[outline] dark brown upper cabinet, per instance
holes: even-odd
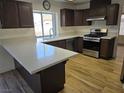
[[[89,14],[88,15],[89,17],[93,17],[106,16],[106,7],[98,7],[100,8],[89,9]]]
[[[0,0],[0,28],[21,28],[28,27],[26,28],[31,27],[33,27],[33,18],[32,13],[33,15],[32,9],[32,5],[30,3],[24,2],[20,2],[13,0]]]
[[[73,48],[74,46],[74,51],[77,52],[82,53],[83,47],[83,38],[81,37],[76,37],[74,40],[74,44]]]
[[[1,22],[1,28],[18,28],[19,26],[18,10],[17,3],[16,5],[16,1],[12,0],[2,0],[0,1],[0,5],[1,9],[0,7],[1,12],[0,14],[1,16],[1,20],[0,18]]]
[[[88,17],[90,11],[88,10],[90,9],[84,9],[83,12],[83,26],[86,26],[91,25],[91,22],[86,21]]]
[[[74,26],[74,10],[70,9],[62,9],[60,10],[61,22],[61,26]]]
[[[27,28],[32,27],[34,26],[33,19],[32,5],[31,3],[23,2],[18,2],[20,1],[17,2],[18,8],[19,18],[20,22],[18,23],[20,23],[20,27],[25,28],[29,27]]]
[[[87,22],[86,20],[89,12],[88,9],[84,9],[86,10],[75,10],[74,13],[74,26],[86,26],[91,24],[91,22]]]
[[[83,24],[83,10],[74,10],[74,25],[77,26],[82,26]]]
[[[90,7],[91,9],[96,8],[102,7],[106,7],[106,6],[111,4],[111,0],[90,0]]]
[[[107,19],[106,25],[117,25],[118,20],[119,8],[119,4],[114,4],[107,6],[107,15],[106,19]]]

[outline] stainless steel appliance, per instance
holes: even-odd
[[[107,36],[107,29],[91,29],[90,34],[84,35],[83,42],[83,54],[98,58],[99,58],[100,48],[100,41],[101,37],[106,36]]]

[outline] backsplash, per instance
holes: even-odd
[[[76,30],[77,34],[82,34],[82,35],[86,34],[90,32],[90,29],[95,28],[107,28],[108,30],[108,35],[113,36],[111,35],[115,36],[118,36],[118,30],[119,32],[118,26],[106,26],[106,21],[93,21],[91,26],[76,26],[75,28],[75,32]]]
[[[35,33],[34,28],[18,28],[16,29],[0,29],[0,39],[9,38],[17,37],[28,36],[35,36]]]
[[[71,26],[69,27],[60,27],[62,28],[58,31],[58,35],[73,35],[77,34],[77,33],[74,25],[73,27]]]

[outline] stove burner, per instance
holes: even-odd
[[[88,34],[83,36],[90,37],[96,37],[100,38],[101,37],[106,36],[106,34],[100,33],[96,33],[92,34]]]

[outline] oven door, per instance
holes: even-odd
[[[94,57],[99,58],[99,54],[100,46],[100,42],[91,41],[85,40],[83,40],[83,54],[84,54]]]
[[[100,42],[91,41],[85,40],[83,40],[83,48],[86,49],[90,50],[99,51],[100,49]]]

